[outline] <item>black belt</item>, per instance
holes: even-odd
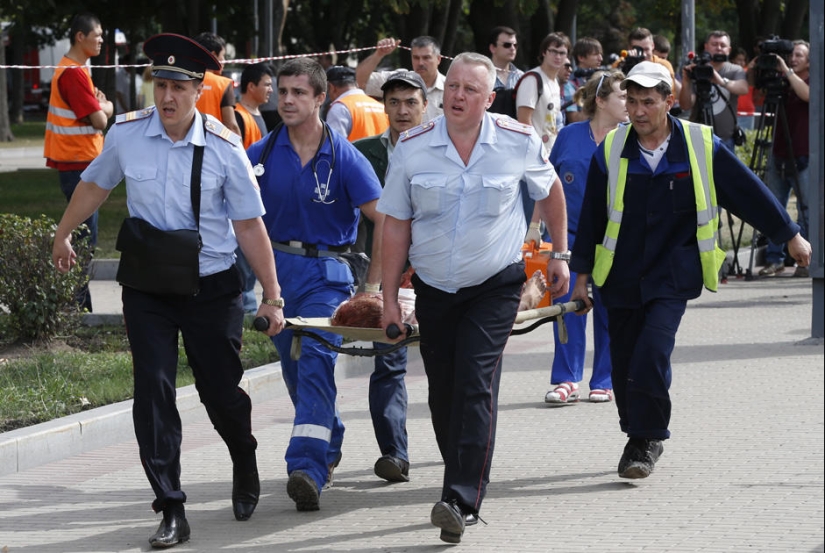
[[[305,243],[292,240],[294,241],[282,242],[271,241],[272,249],[279,251],[309,257],[338,257],[338,254],[348,252],[350,247],[349,245],[337,246],[320,246],[325,249],[319,249],[319,245]]]

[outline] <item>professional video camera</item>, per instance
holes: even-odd
[[[780,39],[775,36],[764,41],[759,45],[760,49],[760,54],[757,58],[755,65],[756,73],[755,85],[757,89],[761,89],[765,90],[769,89],[774,90],[782,88],[782,75],[777,69],[778,62],[775,56],[781,56],[787,63],[793,51],[794,47],[792,40]]]
[[[618,67],[626,76],[632,68],[637,64],[646,60],[642,48],[634,47],[627,50],[622,50],[621,55],[621,61]]]
[[[688,53],[688,63],[692,63],[696,65],[690,72],[690,76],[697,85],[705,82],[709,83],[713,79],[714,67],[710,64],[715,63],[728,61],[728,56],[725,54],[712,54],[705,51],[698,55],[692,52]]]

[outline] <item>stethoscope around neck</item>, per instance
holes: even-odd
[[[327,198],[329,194],[331,177],[336,161],[336,153],[332,133],[327,123],[322,121],[323,129],[322,136],[315,154],[311,162],[311,168],[316,184],[315,192],[318,198],[313,198],[313,202],[320,203],[328,205],[334,203],[335,199],[328,201]],[[280,131],[284,123],[279,123],[270,135],[265,145],[264,149],[258,162],[253,168],[253,173],[259,180],[265,173],[265,169],[264,165],[269,156],[273,146]],[[319,158],[320,152],[328,135],[331,151],[331,162]],[[322,184],[318,177],[317,169],[318,165],[325,163],[329,166],[326,182]]]

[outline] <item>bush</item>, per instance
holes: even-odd
[[[35,220],[11,214],[0,214],[0,303],[8,309],[10,318],[7,328],[13,338],[24,342],[47,341],[58,334],[79,324],[79,310],[74,296],[88,281],[88,276],[82,269],[90,264],[91,250],[87,240],[79,240],[76,233],[73,241],[78,263],[66,274],[59,273],[51,262],[52,245],[57,223],[43,215]]]

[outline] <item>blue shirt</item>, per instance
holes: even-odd
[[[589,120],[569,124],[561,130],[550,154],[550,161],[555,169],[564,188],[567,212],[568,230],[568,248],[572,249],[578,224],[590,163],[597,146],[591,135]]]
[[[195,110],[195,119],[185,138],[174,143],[166,133],[154,107],[136,112],[138,117],[127,121],[125,116],[120,116],[107,134],[102,152],[82,174],[81,179],[111,191],[125,176],[128,210],[131,216],[145,220],[161,230],[196,229],[190,193],[194,145],[205,146],[201,180],[200,233],[203,245],[198,258],[201,277],[228,269],[234,262],[237,243],[230,220],[252,219],[261,216],[264,212],[254,175],[238,136],[228,131],[224,133],[226,139],[205,130],[200,113]],[[219,134],[224,128],[222,123],[207,115],[209,127]]]
[[[526,225],[518,181],[526,181],[530,197],[536,200],[546,198],[557,174],[543,152],[541,141],[531,127],[497,114],[485,113],[480,133],[466,167],[448,136],[445,119],[441,117],[403,133],[390,160],[383,194],[378,203],[378,210],[399,220],[412,220],[409,259],[418,276],[426,283],[449,293],[481,283],[520,259]]]
[[[267,211],[263,219],[271,240],[278,242],[296,240],[311,244],[326,246],[340,246],[353,244],[356,238],[360,206],[381,197],[381,186],[369,162],[345,138],[334,132],[329,133],[317,155],[304,166],[291,144],[287,128],[279,128],[271,151],[264,164],[265,173],[260,177],[261,195]],[[250,162],[257,164],[267,141],[275,130],[251,146],[247,152]]]

